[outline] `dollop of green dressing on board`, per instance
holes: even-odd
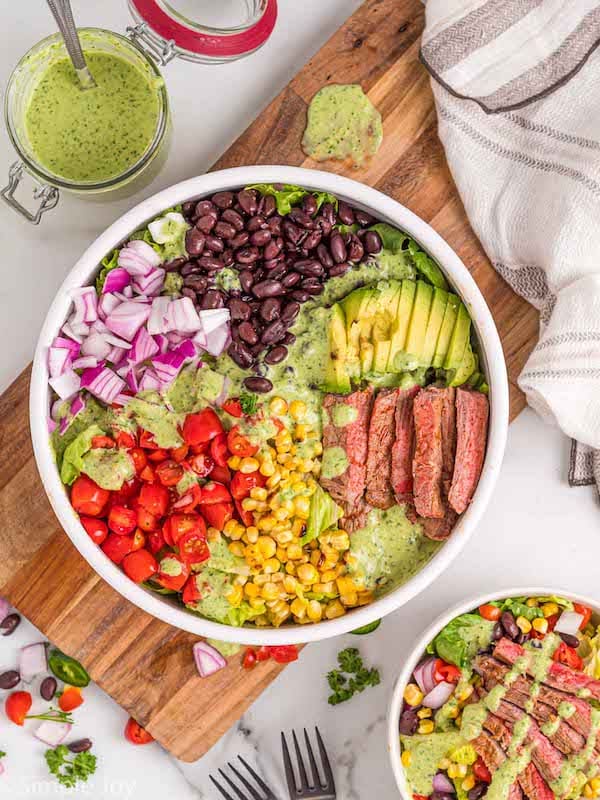
[[[358,84],[343,85],[330,84],[318,91],[312,99],[308,109],[307,125],[302,142],[302,148],[307,155],[317,161],[350,159],[355,165],[360,166],[377,152],[383,139],[383,128],[381,115]]]
[[[150,72],[146,73],[121,55],[86,48],[85,34],[83,44],[87,63],[98,86],[88,90],[81,89],[71,62],[65,57],[52,58],[33,89],[25,115],[25,129],[34,156],[42,166],[60,177],[76,182],[101,182],[123,173],[139,161],[151,144],[156,132],[160,113],[159,82]]]

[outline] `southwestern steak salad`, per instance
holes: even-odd
[[[328,194],[286,185],[257,185],[169,209],[104,258],[94,284],[72,291],[73,310],[47,353],[54,400],[48,421],[60,476],[87,533],[130,578],[150,590],[173,595],[194,613],[228,624],[280,625],[287,621],[306,623],[335,618],[407,580],[431,558],[469,503],[477,485],[485,453],[488,411],[487,386],[473,341],[469,313],[434,262],[409,236]]]
[[[600,663],[599,659],[600,631],[592,621],[592,609],[560,597],[519,597],[488,603],[451,621],[432,641],[404,691],[404,705],[400,720],[402,762],[414,798],[440,800],[476,800],[484,796],[496,800],[552,800],[556,798],[595,798],[600,788]]]

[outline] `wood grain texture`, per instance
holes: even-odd
[[[257,163],[278,163],[330,169],[368,183],[398,200],[430,223],[458,253],[472,273],[491,307],[505,349],[511,388],[511,420],[523,409],[524,401],[515,381],[537,338],[537,312],[515,295],[494,271],[470,227],[450,175],[436,131],[435,113],[428,78],[416,57],[424,19],[421,0],[368,0],[346,23],[220,159],[214,169]],[[49,505],[35,467],[28,427],[28,395],[29,369],[24,372],[0,399],[0,591],[58,646],[84,663],[94,679],[176,756],[191,762],[209,749],[282,669],[271,661],[250,672],[240,670],[239,657],[234,657],[224,670],[205,680],[198,678],[189,652],[195,637],[164,625],[126,602],[91,570],[63,533]],[[309,100],[327,82],[360,82],[384,115],[384,141],[376,159],[359,170],[333,163],[315,164],[299,149]]]

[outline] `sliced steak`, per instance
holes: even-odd
[[[420,391],[420,387],[416,386],[408,389],[399,389],[396,400],[395,423],[395,440],[392,447],[391,466],[391,478],[393,490],[398,503],[405,503],[409,506],[413,506],[413,480],[412,467],[415,439],[413,408],[414,399]]]
[[[377,395],[374,402],[369,426],[366,483],[366,499],[372,506],[386,510],[395,504],[392,482],[392,450],[394,443],[396,429],[395,414],[399,389],[382,389]]]
[[[353,512],[342,518],[340,523],[342,528],[349,534],[353,533],[357,530],[366,527],[368,520],[368,515],[372,508],[365,500],[364,497],[358,500],[351,510]]]
[[[458,388],[456,394],[456,422],[457,434],[456,455],[451,485],[448,495],[449,504],[459,515],[465,511],[473,496],[481,473],[486,447],[489,406],[487,396],[480,392]]]
[[[501,746],[487,732],[483,732],[470,742],[481,759],[492,775],[497,771],[506,760],[507,756]],[[510,787],[508,795],[509,800],[522,800],[523,794],[518,782],[514,782]]]
[[[442,397],[433,389],[424,389],[414,399],[413,412],[415,427],[415,451],[413,461],[413,478],[414,500],[416,510],[420,517],[443,519],[445,510],[442,494],[442,414],[443,404]]]
[[[447,539],[454,527],[459,515],[450,508],[446,507],[444,517],[440,519],[424,518],[420,519],[423,529],[424,534],[429,538],[433,540],[440,541]]]
[[[368,431],[373,392],[373,387],[347,395],[326,394],[323,399],[323,444],[324,452],[329,448],[339,448],[344,451],[348,467],[340,474],[328,477],[321,475],[320,484],[330,493],[332,497],[344,510],[347,516],[351,516],[354,509],[362,498],[366,483],[366,467],[368,444]],[[344,405],[356,409],[356,418],[344,425],[336,425],[334,420],[337,415],[332,411],[336,405]]]
[[[585,740],[577,732],[570,728],[561,720],[556,732],[548,735],[547,737],[557,750],[568,756],[581,751],[585,745]],[[528,714],[521,708],[504,699],[499,704],[495,713],[503,720],[513,724]],[[553,721],[557,718],[551,711],[548,719]],[[536,718],[532,712],[531,717]]]
[[[565,665],[553,661],[550,666],[543,682],[547,685],[570,695],[575,695],[583,690],[596,700],[600,699],[600,681],[578,672]],[[525,656],[529,659],[530,665],[526,671],[531,675],[531,660],[534,654],[506,638],[502,638],[496,644],[494,651],[494,656],[501,661],[513,665],[518,658]]]
[[[456,452],[457,433],[456,412],[456,390],[452,387],[433,389],[439,394],[442,399],[442,490],[444,499],[447,499],[451,488]]]

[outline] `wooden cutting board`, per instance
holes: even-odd
[[[264,163],[326,168],[352,176],[394,197],[430,223],[462,257],[489,303],[502,339],[509,370],[511,393],[511,419],[523,409],[524,401],[515,381],[537,337],[537,312],[515,295],[493,270],[469,226],[448,169],[436,131],[436,119],[428,75],[416,58],[425,15],[420,0],[367,0],[223,156],[214,168]],[[28,394],[29,372],[27,368],[0,400],[0,591],[60,648],[83,662],[96,682],[176,756],[190,762],[206,752],[282,669],[270,661],[250,672],[241,670],[239,656],[232,658],[227,668],[204,681],[197,676],[190,653],[195,637],[160,622],[132,606],[98,577],[76,551],[54,517],[37,473],[28,430]],[[354,170],[334,163],[316,164],[304,156],[300,148],[308,101],[320,87],[327,83],[360,83],[384,116],[384,143],[370,166]]]

